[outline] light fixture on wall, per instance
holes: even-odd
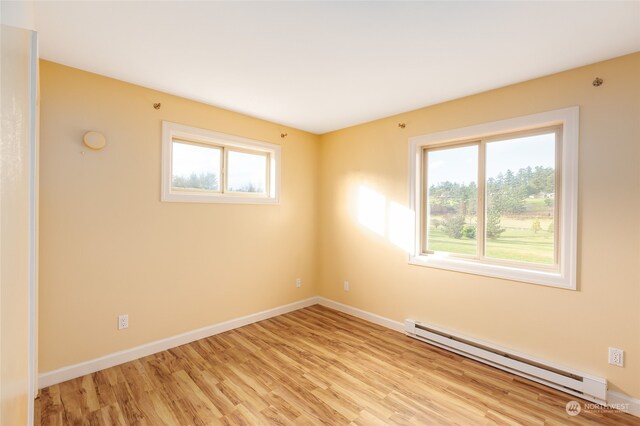
[[[398,123],[398,127],[402,129],[404,129],[406,127],[406,123],[400,122],[402,123]]]
[[[592,84],[594,87],[598,87],[602,85],[604,82],[602,78],[597,77],[593,80]]]
[[[94,131],[90,131],[84,134],[83,140],[84,144],[89,148],[95,150],[99,150],[103,149],[106,145],[106,141],[105,137],[101,133]]]

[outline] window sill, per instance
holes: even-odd
[[[575,281],[574,277],[563,276],[560,272],[540,271],[540,270],[517,268],[507,266],[474,262],[462,259],[429,255],[410,256],[409,264],[448,270],[515,281],[542,285],[572,290],[576,290]]]
[[[161,199],[162,202],[172,202],[195,203],[213,203],[236,204],[279,204],[279,199],[275,197],[258,197],[243,195],[238,196],[230,195],[207,195],[193,194],[171,193],[167,194],[163,193]]]

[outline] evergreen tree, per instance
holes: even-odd
[[[447,236],[451,238],[457,239],[461,239],[463,235],[463,230],[465,223],[465,217],[461,214],[449,216],[442,224],[443,228]]]
[[[486,232],[487,238],[491,239],[495,239],[499,238],[502,233],[505,232],[505,228],[501,228],[500,214],[494,211],[490,211],[487,217],[486,228]]]

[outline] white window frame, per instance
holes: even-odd
[[[413,250],[409,257],[410,264],[437,268],[516,281],[576,290],[578,186],[579,114],[578,106],[540,113],[409,138],[409,163],[410,205],[415,217],[415,242]],[[423,158],[425,149],[439,145],[460,143],[473,139],[489,138],[505,134],[531,130],[562,125],[561,163],[558,190],[562,194],[558,208],[557,241],[559,256],[557,270],[548,270],[522,265],[509,265],[498,260],[494,263],[485,262],[459,257],[425,253],[423,250],[426,233],[422,230],[423,224]]]
[[[280,189],[280,167],[281,149],[279,145],[184,125],[167,121],[162,121],[162,178],[161,201],[168,202],[221,203],[252,204],[278,204]],[[221,168],[220,191],[203,191],[184,189],[172,190],[172,152],[174,139],[178,142],[185,142],[222,149],[221,155],[223,164]],[[246,152],[266,155],[268,160],[267,167],[266,193],[225,192],[227,184],[226,173],[226,158],[228,150]]]

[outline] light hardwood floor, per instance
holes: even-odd
[[[639,425],[640,419],[624,413],[584,411],[574,418],[565,413],[565,403],[576,398],[412,339],[398,333],[321,306],[316,305],[43,389],[36,405],[36,424],[48,425],[113,424],[129,425],[292,424],[341,425],[415,424],[420,425],[445,424],[474,425],[497,424],[584,424]]]

